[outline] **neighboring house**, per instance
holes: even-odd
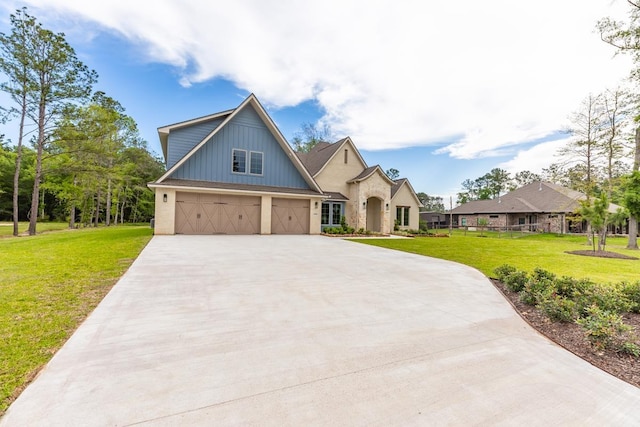
[[[346,137],[334,143],[321,142],[315,145],[308,153],[296,153],[328,198],[322,204],[321,226],[325,228],[339,225],[342,216],[351,227],[389,234],[393,229],[394,220],[398,220],[401,229],[417,229],[419,225],[418,212],[421,205],[408,180],[404,179],[393,181],[387,176],[379,165],[369,167],[364,160],[350,138]]]
[[[158,128],[167,170],[157,181],[148,184],[155,192],[155,234],[319,234],[323,227],[339,225],[343,215],[350,226],[389,234],[394,218],[399,218],[404,228],[418,228],[419,201],[407,180],[391,181],[379,166],[368,167],[350,139],[346,138],[333,144],[322,143],[309,153],[295,153],[253,93],[234,109]]]
[[[479,218],[485,218],[489,227],[558,233],[577,232],[582,231],[582,220],[572,221],[572,216],[581,206],[580,202],[586,199],[586,194],[547,182],[534,182],[506,194],[496,199],[471,201],[452,209],[453,223],[459,227],[477,227]],[[611,204],[610,211],[615,212],[618,206]]]
[[[449,220],[450,216],[449,213],[445,213],[432,211],[423,211],[419,213],[420,221],[423,221],[428,229],[439,229],[448,228],[449,224]]]
[[[159,128],[158,131],[168,172],[148,186],[155,190],[155,234],[320,234],[320,205],[325,196],[319,186],[300,161],[253,93],[235,109]]]

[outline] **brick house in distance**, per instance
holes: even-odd
[[[485,218],[489,228],[502,228],[555,233],[562,234],[570,232],[579,232],[583,230],[581,221],[576,223],[571,221],[572,214],[580,208],[581,202],[586,199],[586,194],[547,182],[538,181],[529,184],[503,195],[496,199],[471,201],[454,208],[452,212],[454,226],[463,227],[478,227],[478,219]],[[610,209],[613,213],[619,207],[611,203]]]

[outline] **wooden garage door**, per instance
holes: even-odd
[[[258,234],[260,230],[260,197],[189,193],[177,193],[176,200],[176,209],[175,226],[176,234]]]
[[[272,217],[271,232],[274,234],[309,234],[310,214],[310,201],[297,199],[284,199],[274,198],[272,201]]]

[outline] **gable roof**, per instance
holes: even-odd
[[[404,185],[408,186],[410,192],[416,200],[419,207],[423,207],[424,206],[421,202],[409,181],[407,178],[401,178],[395,180],[393,185],[391,189],[391,201],[398,192]]]
[[[563,213],[573,212],[580,208],[580,201],[587,199],[585,194],[548,182],[537,181],[526,185],[508,193],[496,199],[472,201],[461,205],[452,210],[452,214],[485,214],[516,213]],[[609,209],[615,211],[616,205],[611,204]]]
[[[237,108],[191,120],[185,121],[170,125],[158,128],[158,132],[163,144],[163,152],[166,152],[166,145],[169,133],[173,130],[215,119],[223,119],[222,123],[209,133],[184,156],[177,162],[158,179],[155,183],[161,183],[167,179],[217,133],[246,107],[251,105],[280,146],[285,152],[294,166],[298,171],[310,187],[317,192],[322,193],[322,191],[311,175],[302,163],[273,121],[267,113],[254,94],[250,94]]]
[[[394,186],[394,181],[389,178],[379,165],[369,167],[365,168],[361,173],[347,182],[348,183],[356,183],[361,182],[367,179],[375,173],[378,172],[390,185]]]
[[[312,176],[317,176],[346,143],[350,143],[359,159],[366,168],[368,166],[353,143],[349,136],[342,139],[334,143],[322,142],[317,143],[308,153],[300,152],[295,153],[309,171]]]

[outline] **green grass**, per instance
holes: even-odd
[[[63,230],[68,229],[69,225],[65,222],[38,222],[36,229],[37,233],[39,234],[43,232]],[[0,222],[0,237],[13,236],[13,222]],[[28,231],[29,223],[27,222],[19,222],[19,226],[18,229],[20,234],[24,234]]]
[[[0,335],[0,415],[4,412],[10,403],[33,376],[53,355],[102,299],[137,256],[151,238],[152,230],[147,226],[121,226],[105,228],[91,228],[47,233],[31,237],[0,238]]]
[[[586,236],[580,236],[547,234],[513,235],[522,237],[511,238],[503,233],[499,239],[497,233],[484,237],[479,237],[478,233],[467,232],[466,235],[460,232],[448,238],[380,239],[358,239],[359,242],[453,261],[474,267],[490,277],[494,277],[494,269],[503,264],[508,264],[529,272],[538,267],[548,270],[560,276],[570,276],[578,278],[588,278],[603,283],[625,281],[635,281],[640,279],[640,260],[629,260],[601,258],[573,255],[564,252],[569,251],[591,249],[586,244]],[[626,249],[627,238],[619,237],[608,237],[606,250],[625,254],[631,256],[640,257],[640,252]]]

